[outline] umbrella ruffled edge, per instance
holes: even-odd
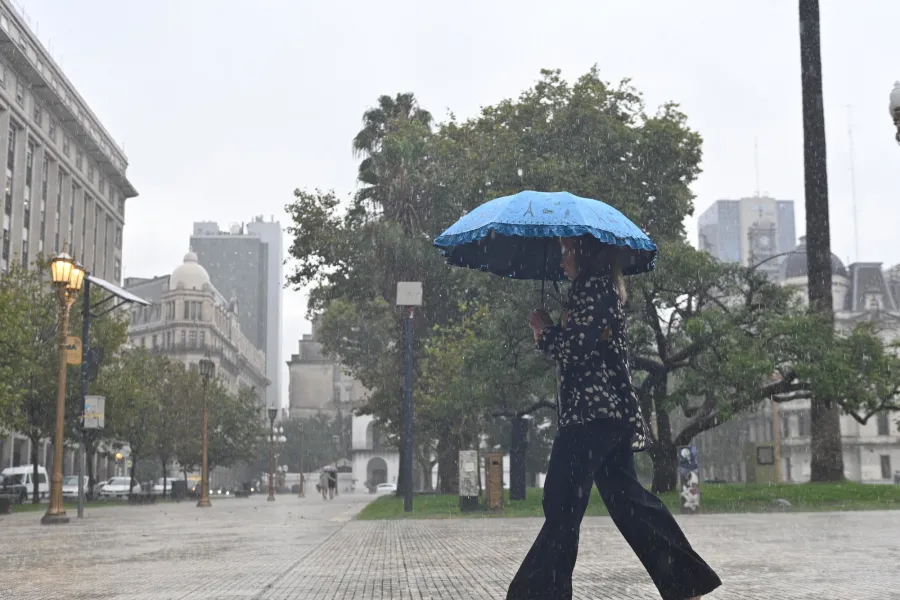
[[[641,250],[651,252],[657,252],[659,247],[648,237],[639,238],[631,236],[622,238],[603,230],[584,225],[535,225],[513,224],[490,224],[465,232],[453,234],[443,234],[434,239],[433,245],[445,252],[451,251],[455,247],[480,240],[486,237],[493,231],[500,235],[520,237],[543,238],[592,236],[604,243],[616,246],[626,246],[634,250]]]

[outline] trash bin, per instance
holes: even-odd
[[[168,492],[173,500],[180,501],[186,498],[186,485],[185,481],[181,480],[176,480],[171,482],[171,488]]]
[[[478,456],[477,451],[467,451],[459,451],[459,502],[461,512],[472,512],[478,510],[479,506],[479,481]]]
[[[489,510],[501,510],[503,507],[503,463],[504,453],[489,453],[486,458],[486,505]]]

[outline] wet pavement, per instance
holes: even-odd
[[[257,600],[294,599],[327,600],[436,599],[504,599],[506,587],[541,524],[537,519],[494,519],[373,522],[352,521],[352,516],[374,497],[364,494],[345,494],[330,502],[281,495],[273,504],[260,495],[249,499],[214,500],[214,508],[202,511],[190,503],[90,509],[85,520],[58,527],[39,526],[40,512],[0,517],[0,597],[20,600],[201,600],[224,599]],[[678,518],[695,547],[719,573],[726,585],[708,597],[713,600],[799,599],[834,600],[900,599],[900,511],[886,512],[698,516]],[[647,600],[660,598],[641,566],[607,518],[586,519],[575,577],[576,599]]]

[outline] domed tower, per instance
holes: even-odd
[[[209,274],[203,266],[199,264],[197,255],[193,252],[188,252],[184,257],[182,264],[175,268],[171,275],[169,282],[169,286],[170,290],[180,289],[197,290],[203,290],[205,286],[211,286]]]
[[[786,256],[781,266],[781,279],[783,285],[796,287],[806,302],[808,295],[808,263],[806,237],[802,236],[797,247]],[[845,306],[847,295],[850,289],[850,282],[847,269],[840,259],[832,253],[831,260],[833,305],[835,311],[843,310]]]

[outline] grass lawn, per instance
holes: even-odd
[[[763,484],[701,484],[701,513],[748,513],[781,512],[838,511],[900,509],[900,485],[870,485],[848,482],[838,483],[790,484],[769,485]],[[460,513],[458,496],[452,495],[431,495],[415,496],[413,513],[403,513],[403,499],[385,495],[363,509],[358,518],[362,520],[452,518],[517,517],[542,517],[541,499],[542,489],[529,489],[525,501],[505,502],[505,510],[496,512],[484,510],[468,513]],[[593,488],[592,497],[585,516],[604,516],[608,514],[597,490]],[[672,512],[677,514],[680,510],[676,492],[660,495]],[[790,501],[790,508],[776,505],[776,498]]]

